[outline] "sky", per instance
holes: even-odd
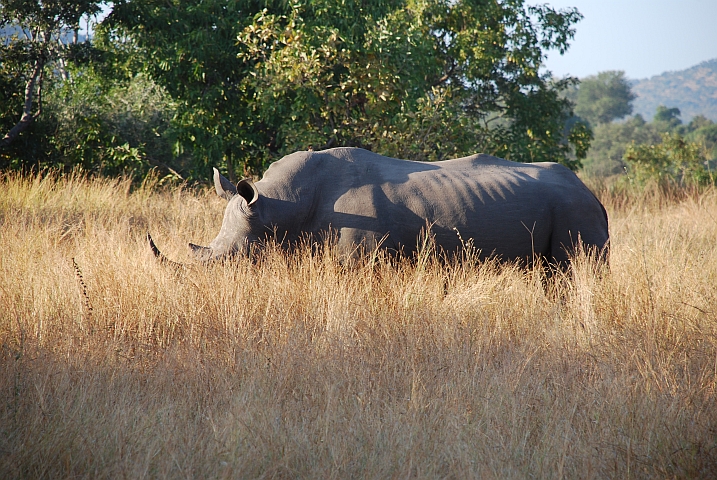
[[[682,70],[717,57],[717,0],[541,0],[527,2],[532,5],[546,3],[556,8],[576,7],[584,17],[576,26],[576,34],[568,51],[562,57],[558,51],[549,51],[546,66],[557,78],[569,75],[581,78],[608,70],[623,70],[629,79],[644,79],[669,71]]]

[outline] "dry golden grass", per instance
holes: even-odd
[[[273,251],[259,264],[244,262],[175,272],[156,263],[144,241],[148,229],[172,259],[188,260],[186,242],[207,243],[219,229],[225,203],[210,192],[131,190],[128,182],[78,178],[7,176],[0,183],[0,478],[142,478],[151,477],[226,478],[599,478],[712,477],[717,471],[717,197],[715,190],[673,201],[658,194],[634,198],[603,196],[611,221],[611,271],[597,276],[588,258],[577,258],[573,281],[553,282],[546,292],[537,273],[487,264],[444,265],[427,255],[417,262],[392,265],[381,257],[346,271],[331,250],[315,257],[305,251],[289,257]]]

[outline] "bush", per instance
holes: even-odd
[[[642,185],[655,181],[659,186],[696,186],[715,183],[716,174],[711,170],[703,148],[700,144],[688,141],[682,136],[676,133],[662,133],[662,143],[654,145],[629,145],[623,157],[628,167],[629,181]]]
[[[162,166],[168,173],[175,169],[170,166],[172,162],[169,123],[174,112],[172,102],[163,90],[143,74],[135,76],[125,82],[112,82],[108,85],[90,70],[79,71],[72,83],[68,82],[57,90],[53,96],[52,113],[56,120],[56,131],[52,141],[57,159],[67,166],[78,165],[87,170],[107,175],[124,174],[134,176],[143,176],[153,167]]]

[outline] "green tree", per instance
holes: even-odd
[[[714,163],[717,163],[717,123],[700,115],[693,118],[687,126],[685,138],[693,142],[703,145],[708,159],[712,164],[713,170],[715,166]]]
[[[686,126],[681,122],[679,109],[661,106],[651,122],[647,122],[639,115],[625,121],[598,125],[593,131],[595,135],[584,163],[584,171],[590,176],[607,176],[623,173],[624,169],[629,166],[624,159],[629,148],[634,155],[638,147],[643,149],[641,156],[646,157],[648,151],[666,152],[665,147],[657,147],[664,142],[665,135],[682,138],[688,145],[699,145],[699,153],[707,163],[706,167],[710,172],[715,169],[717,157],[717,124],[703,116],[694,117]],[[661,162],[656,160],[645,164],[660,165],[672,165],[672,160]],[[674,168],[663,173],[671,178],[676,176]],[[639,168],[644,172],[646,168]],[[653,146],[656,150],[650,150]]]
[[[360,146],[396,156],[429,160],[483,151],[520,161],[556,160],[577,168],[591,138],[583,123],[566,132],[562,130],[572,105],[559,94],[572,80],[553,81],[539,72],[546,50],[565,51],[574,33],[573,24],[581,18],[575,9],[557,11],[547,6],[525,6],[523,0],[344,0],[312,0],[296,5],[281,1],[219,0],[149,0],[142,2],[118,1],[106,22],[109,34],[129,36],[146,62],[143,69],[177,101],[175,153],[190,151],[200,160],[195,169],[204,174],[206,163],[223,164],[232,176],[236,170],[259,172],[272,160],[288,152],[311,147],[318,149],[339,145]]]
[[[679,108],[674,107],[670,108],[660,105],[657,109],[655,116],[653,118],[653,122],[658,129],[663,132],[670,132],[674,130],[682,124],[680,117],[681,112],[680,112]]]
[[[76,42],[81,18],[99,13],[102,2],[90,0],[58,0],[49,2],[37,0],[1,0],[0,5],[0,25],[3,30],[5,39],[0,45],[0,63],[4,77],[3,86],[12,90],[3,92],[8,103],[3,106],[3,114],[13,108],[17,109],[19,118],[0,141],[0,148],[7,147],[41,115],[43,102],[43,89],[48,80],[48,73],[56,71],[64,75],[65,62],[73,57],[86,54],[88,45]],[[68,42],[65,38],[74,31],[74,42]],[[22,84],[23,88],[21,92],[16,91]]]
[[[633,93],[623,71],[604,71],[595,76],[590,76],[582,79],[572,98],[575,102],[575,114],[586,121],[593,127],[611,122],[624,117],[632,113],[632,101],[637,97]]]
[[[687,126],[687,132],[693,132],[705,127],[708,127],[714,125],[714,122],[703,115],[694,116]]]

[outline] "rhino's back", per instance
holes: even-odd
[[[277,162],[274,172],[267,172],[269,177],[291,177],[293,184],[288,190],[297,191],[310,184],[325,202],[332,203],[355,194],[367,209],[377,209],[386,214],[392,205],[405,206],[421,217],[435,222],[435,217],[459,215],[479,208],[483,209],[497,203],[502,211],[510,204],[529,206],[534,204],[537,195],[544,199],[547,195],[566,195],[574,197],[590,193],[573,173],[563,166],[552,163],[522,164],[482,154],[438,162],[419,162],[395,159],[357,148],[337,148],[319,152],[301,152]],[[367,202],[366,191],[381,192],[381,195],[374,195],[373,202]]]
[[[523,183],[538,180],[543,183],[557,184],[580,183],[574,175],[566,168],[553,163],[535,164],[518,163],[483,154],[478,154],[462,158],[437,162],[420,162],[387,157],[359,148],[340,147],[318,152],[296,152],[272,164],[258,185],[267,189],[267,194],[304,190],[309,186],[317,186],[324,191],[328,190],[343,194],[344,190],[369,185],[383,185],[392,186],[399,190],[403,187],[443,191],[447,188],[456,187],[490,195]]]

